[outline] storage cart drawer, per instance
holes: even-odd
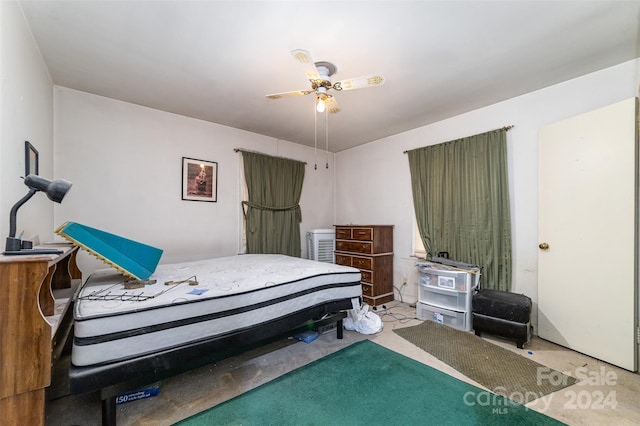
[[[461,330],[466,331],[470,331],[470,321],[468,321],[468,317],[469,313],[465,312],[457,312],[439,308],[418,302],[416,306],[417,308],[417,317],[421,320],[429,320]]]
[[[470,290],[471,282],[471,275],[469,272],[459,271],[451,271],[440,269],[419,268],[419,284],[437,288],[466,292]]]
[[[471,292],[460,292],[458,291],[432,287],[420,284],[418,297],[420,302],[456,311],[470,311],[472,294]]]

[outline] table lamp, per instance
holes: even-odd
[[[62,250],[52,249],[35,249],[31,248],[31,242],[22,240],[21,238],[16,238],[16,219],[18,209],[30,199],[36,192],[40,191],[45,193],[49,199],[59,204],[73,184],[63,179],[51,181],[37,175],[28,174],[24,179],[24,184],[29,188],[29,192],[13,206],[10,212],[10,222],[9,235],[6,240],[6,246],[4,255],[23,255],[46,254],[61,254]]]

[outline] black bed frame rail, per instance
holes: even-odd
[[[141,357],[102,366],[78,367],[71,365],[69,372],[71,394],[82,394],[99,390],[102,402],[102,426],[116,426],[116,397],[121,394],[144,386],[224,359],[307,330],[316,330],[320,327],[337,323],[337,339],[343,339],[343,320],[347,315],[344,310],[352,308],[350,300],[334,302],[290,315],[262,325],[239,331],[221,338],[201,341]],[[320,319],[306,320],[311,317]]]

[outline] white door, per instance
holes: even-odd
[[[637,136],[636,132],[637,100],[634,98],[547,126],[539,132],[539,208],[538,333],[542,338],[632,371],[637,371],[637,345],[635,337],[637,273]]]

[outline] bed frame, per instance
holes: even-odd
[[[121,394],[169,377],[200,367],[306,330],[314,329],[331,324],[337,324],[337,339],[343,339],[343,319],[347,316],[345,311],[352,308],[351,299],[344,299],[316,306],[257,326],[155,353],[133,359],[105,365],[82,367],[71,366],[69,373],[71,394],[81,394],[100,391],[102,403],[102,426],[116,426],[116,397]]]

